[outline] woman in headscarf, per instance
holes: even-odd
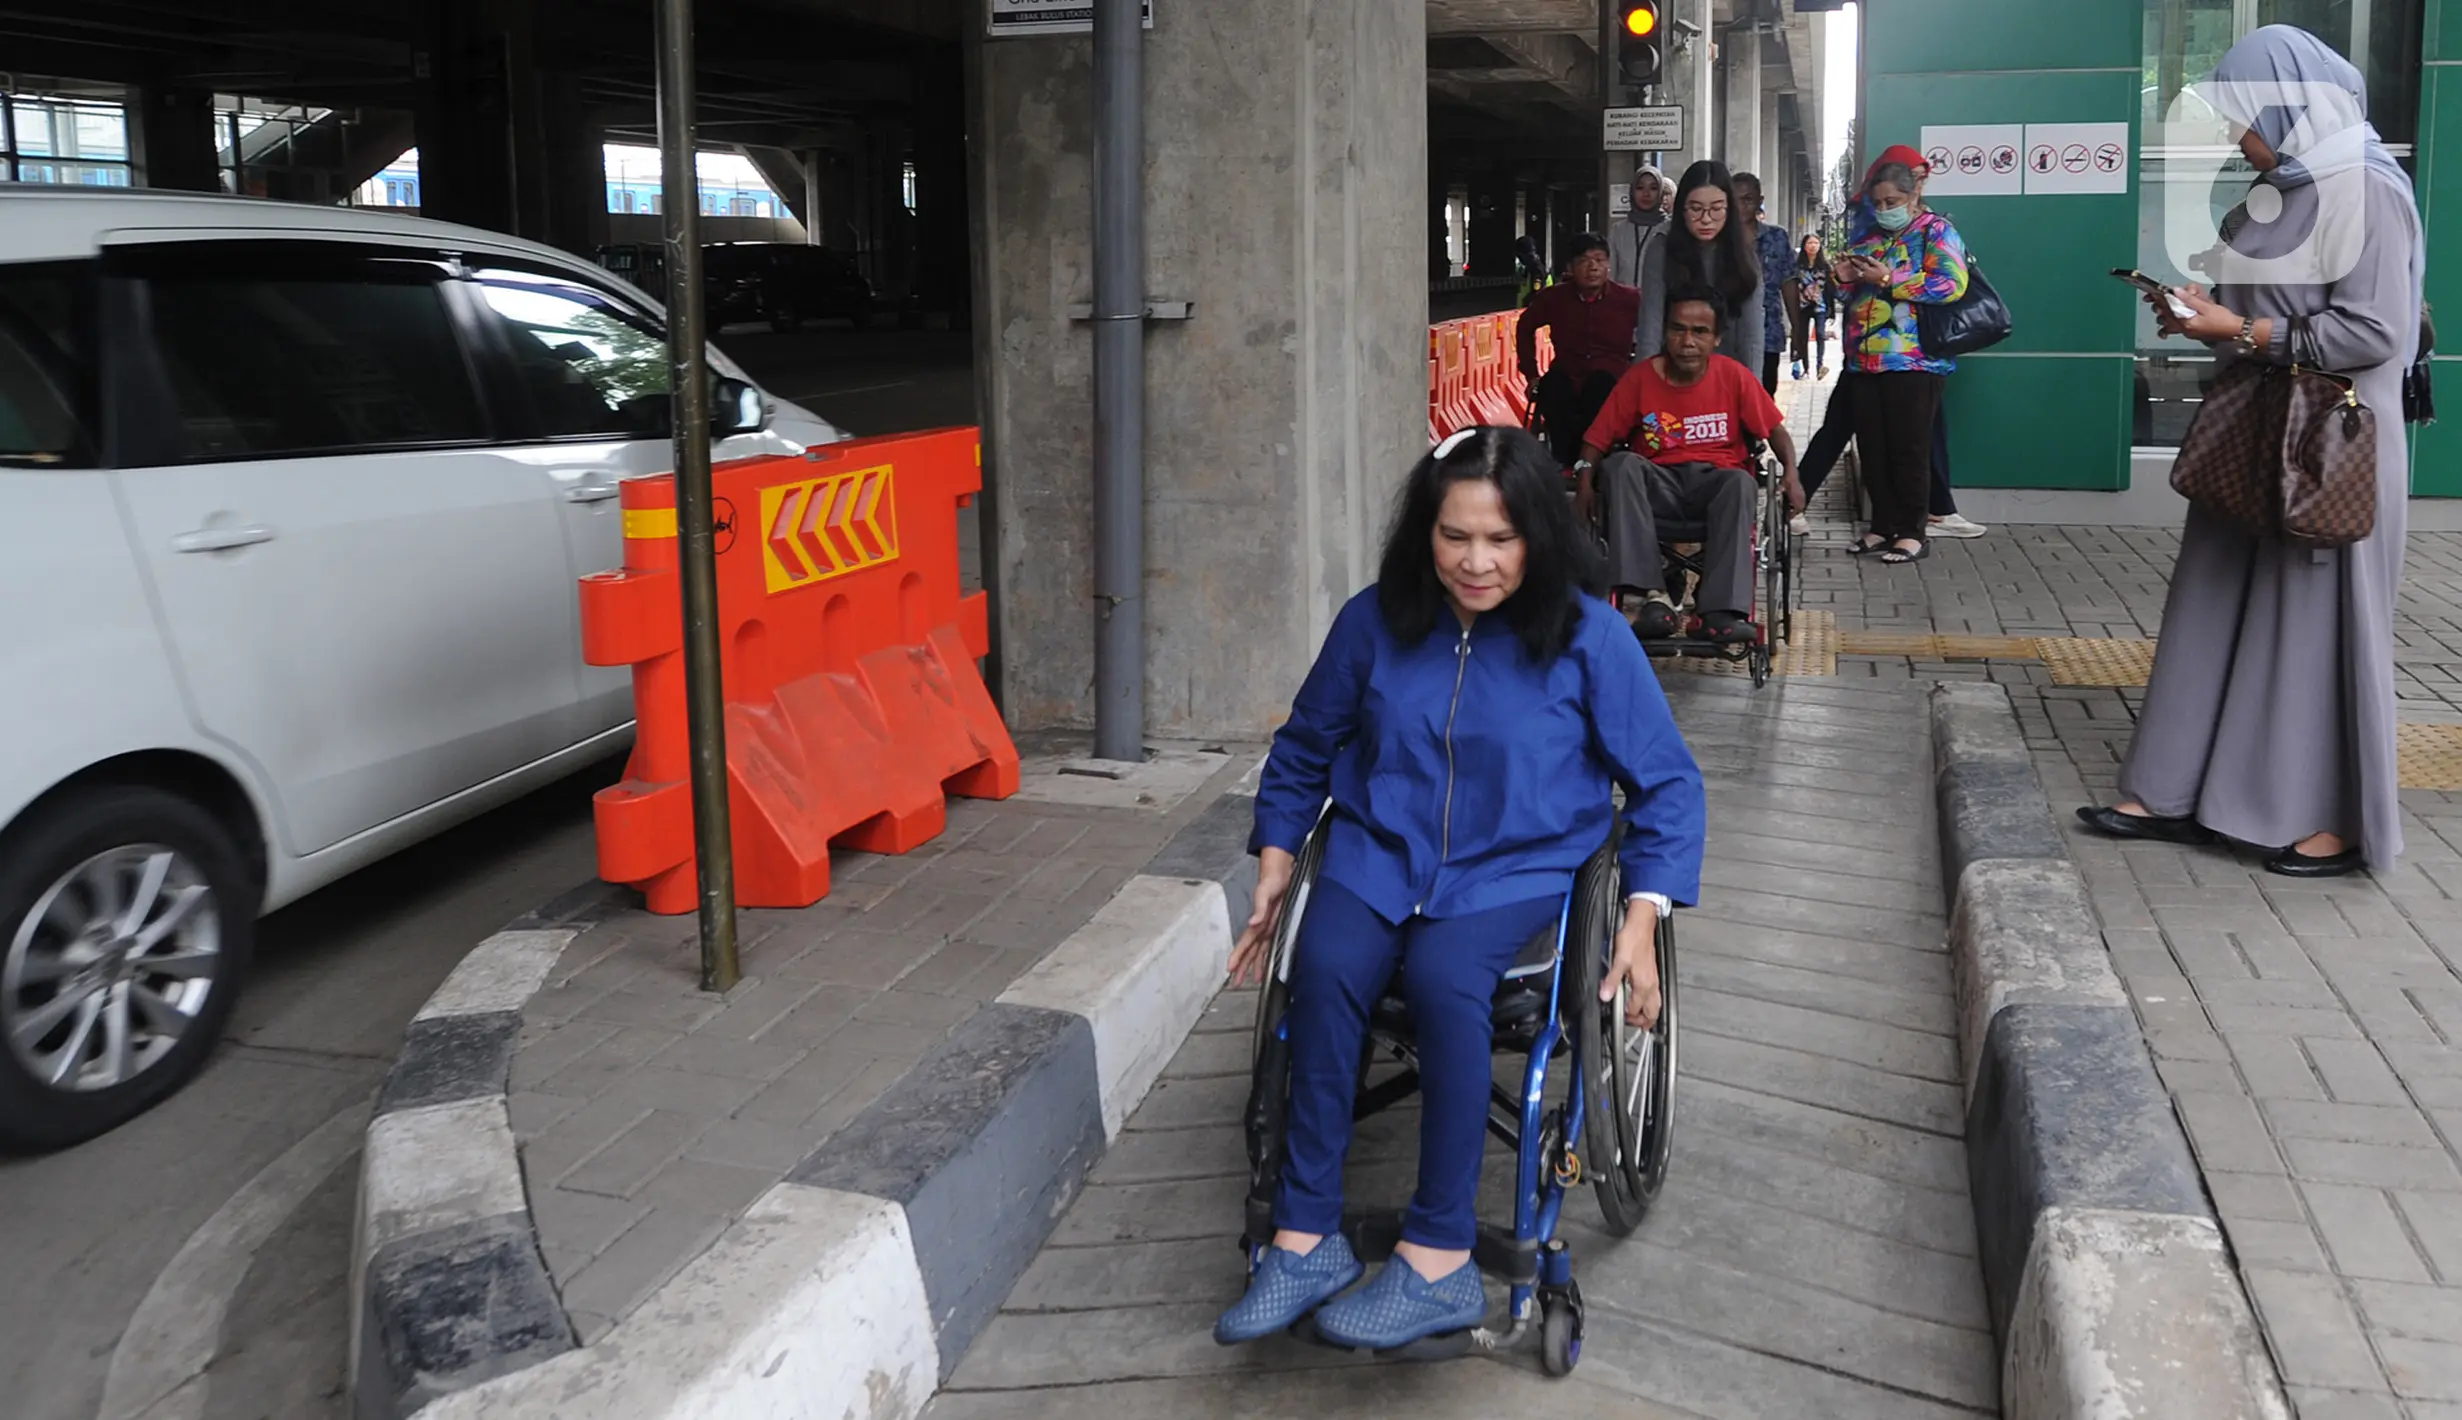
[[[2365,118],[2365,82],[2353,66],[2308,32],[2275,24],[2251,32],[2218,65],[2208,97],[2239,133],[2239,146],[2259,175],[2204,264],[2219,280],[2211,295],[2194,284],[2177,292],[2193,313],[2181,319],[2157,307],[2162,331],[2207,342],[2221,361],[2314,362],[2350,378],[2377,420],[2377,518],[2372,536],[2342,548],[2314,549],[2248,533],[2201,505],[2189,505],[2143,714],[2120,775],[2121,803],[2078,811],[2089,827],[2116,837],[2200,844],[2215,835],[2276,849],[2265,867],[2286,876],[2319,877],[2390,868],[2403,848],[2397,792],[2392,621],[2404,550],[2408,474],[2400,382],[2419,338],[2424,251],[2412,186]],[[2295,318],[2314,339],[2294,352]]]

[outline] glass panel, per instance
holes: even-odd
[[[2210,132],[2184,135],[2163,127],[2185,87],[2204,81],[2247,25],[2285,23],[2306,28],[2359,64],[2368,83],[2371,121],[2399,154],[2414,139],[2419,89],[2420,0],[2146,0],[2141,115],[2140,211],[2137,268],[2173,285],[2207,278],[2172,265],[2164,238],[2164,208],[2182,183],[2211,184],[2206,202],[2217,224],[2256,176],[2234,149],[2228,126],[2215,117]],[[2193,418],[2215,362],[2199,343],[2158,336],[2150,309],[2136,304],[2134,441],[2141,446],[2176,447]],[[2192,94],[2179,118],[2202,118]]]
[[[369,280],[177,276],[155,280],[151,294],[154,330],[182,428],[181,457],[191,460],[477,441],[488,433],[448,313],[433,281],[388,279],[371,263]]]
[[[84,280],[82,267],[57,265],[0,267],[0,464],[47,466],[84,463],[90,446],[77,414],[80,405],[90,405],[91,374],[80,316],[79,287]]]
[[[643,321],[581,286],[513,271],[484,271],[476,277],[485,303],[502,319],[519,380],[528,396],[543,437],[664,438],[668,434],[670,374],[665,338]]]

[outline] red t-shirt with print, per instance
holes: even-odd
[[[1718,467],[1748,469],[1752,466],[1744,435],[1765,440],[1782,421],[1781,413],[1754,373],[1733,358],[1713,353],[1702,378],[1689,386],[1671,383],[1660,370],[1663,356],[1637,362],[1621,377],[1584,439],[1587,444],[1604,450],[1626,441],[1639,456],[1659,464],[1707,463]]]

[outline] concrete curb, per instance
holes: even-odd
[[[1966,1139],[1982,1269],[2002,1350],[2002,1410],[2012,1420],[2289,1420],[2291,1411],[2131,1005],[2109,959],[2081,877],[2069,860],[2006,694],[1998,684],[1935,684],[1930,698],[1942,856],[1966,1093]]]
[[[915,1069],[766,1192],[704,1252],[594,1345],[579,1348],[539,1249],[503,1095],[523,1007],[586,918],[544,910],[480,944],[415,1019],[369,1127],[353,1266],[352,1384],[357,1417],[588,1417],[592,1420],[751,1416],[903,1420],[918,1415],[1033,1259],[1109,1141],[1161,1073],[1222,982],[1237,897],[1244,920],[1254,872],[1241,850],[1254,801],[1234,795],[1209,806],[1083,926],[1005,993],[960,1024]]]

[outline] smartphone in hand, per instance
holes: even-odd
[[[2176,318],[2184,321],[2193,318],[2196,313],[2170,287],[2143,272],[2128,268],[2111,268],[2111,275],[2136,287],[2147,296],[2161,299]]]

